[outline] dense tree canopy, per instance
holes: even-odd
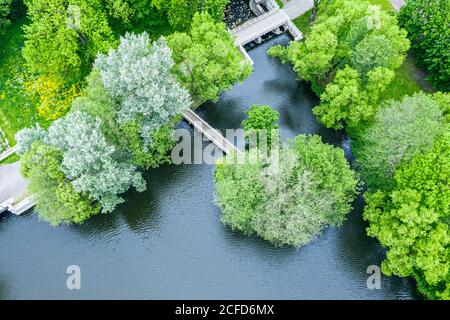
[[[408,38],[412,41],[412,46],[419,62],[429,70],[431,81],[440,89],[450,91],[450,52],[449,48],[450,38],[450,2],[447,0],[408,0],[405,6],[400,9],[399,20],[400,25],[406,29],[408,33]]]
[[[416,278],[419,290],[427,297],[433,299],[450,299],[450,232],[449,228],[450,208],[450,132],[448,128],[435,142],[430,150],[417,154],[409,161],[404,162],[396,171],[394,178],[395,185],[391,191],[379,191],[366,197],[368,205],[365,210],[364,216],[370,223],[368,230],[369,235],[378,238],[382,245],[388,249],[387,256],[382,266],[383,272],[389,275],[412,276]]]
[[[386,68],[381,67],[375,68],[367,73],[365,81],[361,78],[356,70],[348,66],[338,71],[333,82],[327,85],[325,91],[321,96],[321,104],[314,108],[313,112],[325,126],[336,129],[340,129],[345,127],[350,131],[354,131],[366,123],[371,121],[380,103],[382,91],[394,77],[394,72]]]
[[[195,14],[199,12],[207,12],[215,22],[219,22],[223,21],[225,7],[231,0],[151,0],[151,3],[159,9],[167,14],[169,22],[175,30],[181,31],[185,31],[189,30],[191,23]]]
[[[163,163],[171,162],[168,153],[175,143],[171,135],[172,123],[162,124],[161,128],[155,132],[151,133],[152,143],[145,148],[141,134],[140,116],[133,120],[120,123],[117,116],[120,105],[116,100],[111,97],[101,81],[99,71],[95,70],[88,78],[88,84],[83,96],[76,98],[72,105],[72,110],[77,110],[88,113],[93,116],[101,119],[101,129],[107,140],[122,149],[127,151],[127,159],[140,167],[147,168],[156,167]]]
[[[450,299],[450,234],[448,228],[448,221],[450,213],[450,190],[449,186],[450,172],[450,160],[449,95],[441,93],[430,95],[418,93],[401,101],[391,102],[377,113],[374,124],[358,135],[352,144],[354,153],[363,178],[369,188],[365,195],[366,205],[364,216],[370,223],[368,234],[379,239],[382,245],[388,249],[386,259],[381,268],[386,275],[415,276],[420,291],[428,298]]]
[[[79,92],[80,84],[91,69],[92,63],[98,52],[106,52],[110,46],[115,45],[116,39],[109,20],[127,20],[130,12],[126,3],[121,0],[96,0],[92,1],[82,0],[25,0],[28,10],[28,16],[30,23],[24,27],[25,35],[25,45],[23,52],[29,72],[36,78],[26,88],[40,96],[41,104],[38,108],[40,114],[44,119],[54,120],[65,114],[70,108],[71,102]]]
[[[140,35],[128,34],[122,38],[117,49],[111,49],[108,55],[99,55],[94,66],[99,70],[102,82],[112,98],[120,101],[117,113],[118,123],[136,122],[140,129],[140,134],[143,140],[145,149],[152,143],[153,133],[168,123],[177,115],[191,106],[191,100],[187,91],[179,85],[175,78],[171,73],[171,69],[174,64],[171,49],[167,47],[165,40],[162,38],[152,44],[147,34],[144,33]]]
[[[6,30],[6,29],[10,24],[11,23],[8,17],[11,11],[11,8],[12,0],[0,0],[0,37]]]
[[[44,207],[42,217],[54,224],[76,222],[81,222],[99,211],[110,212],[124,200],[119,196],[132,187],[140,191],[145,190],[145,182],[137,169],[155,167],[170,160],[168,152],[174,145],[172,133],[177,116],[192,105],[190,95],[183,85],[198,93],[201,99],[216,99],[219,92],[232,86],[235,82],[243,79],[251,71],[251,67],[242,58],[222,23],[215,23],[207,13],[195,15],[191,34],[175,34],[171,40],[177,51],[174,55],[163,37],[153,43],[146,32],[139,35],[128,33],[120,39],[117,48],[110,48],[107,54],[98,48],[89,53],[99,52],[87,80],[84,90],[75,94],[71,104],[71,112],[51,124],[47,130],[38,126],[24,129],[17,134],[18,153],[34,161],[45,151],[45,159],[49,159],[53,176],[44,170],[39,174],[31,170],[31,165],[23,165],[32,186],[42,185],[42,197],[37,196],[38,206]],[[98,14],[116,19],[124,19],[134,11],[125,0],[105,0],[85,5],[92,9],[97,5],[103,8]],[[39,75],[37,82],[42,81],[42,85],[34,89],[57,93],[59,86],[52,83],[55,79],[51,73],[49,77]],[[33,14],[41,15],[47,12],[52,18],[64,8],[66,2],[53,0],[48,7]],[[178,82],[186,65],[195,72],[194,83]],[[58,208],[62,195],[72,200],[66,215]],[[95,17],[91,16],[83,23],[86,33],[93,25]],[[77,21],[69,19],[68,29],[78,32]],[[73,50],[73,60],[81,61],[82,51]],[[82,46],[88,45],[83,34],[77,33]],[[92,210],[85,210],[85,203],[92,204]],[[182,40],[189,37],[189,43],[178,42],[177,37]],[[73,211],[79,201],[81,212]],[[49,105],[57,105],[53,99],[49,99]],[[28,0],[40,5],[44,5],[37,0]],[[50,70],[34,70],[40,74]],[[97,40],[103,39],[102,35],[96,34]],[[75,66],[81,64],[68,64],[69,69]],[[105,48],[112,44],[105,41]],[[56,73],[64,70],[56,67]],[[172,55],[178,58],[174,63]],[[58,17],[60,24],[64,18]],[[52,208],[56,213],[51,215]]]
[[[394,102],[378,111],[374,124],[363,133],[353,144],[353,150],[358,162],[363,178],[369,188],[384,188],[390,184],[396,168],[401,162],[410,160],[416,153],[425,151],[431,146],[434,140],[442,131],[445,125],[442,111],[438,103],[430,96],[423,93],[419,93],[411,97],[406,97],[400,102]]]
[[[72,112],[53,122],[47,130],[37,127],[24,129],[16,135],[19,153],[30,161],[22,165],[34,192],[41,185],[42,189],[36,199],[39,207],[43,208],[41,216],[53,224],[76,222],[81,222],[99,211],[110,212],[124,200],[119,196],[133,186],[139,191],[145,190],[145,182],[136,167],[155,167],[169,159],[167,154],[174,142],[171,136],[175,116],[184,109],[189,107],[191,102],[187,91],[181,87],[170,73],[173,63],[170,50],[162,39],[151,44],[146,33],[139,36],[129,34],[121,39],[119,47],[115,50],[111,49],[108,55],[100,55],[96,61],[96,69],[88,76],[87,86],[82,95],[73,101]],[[45,152],[42,159],[48,159],[51,172],[42,167],[40,171],[33,172],[32,163]],[[60,205],[61,197],[70,197],[66,214]],[[78,201],[80,206],[80,212],[74,210]],[[86,202],[91,209],[87,209]]]
[[[340,225],[351,208],[351,202],[356,194],[357,184],[356,175],[350,168],[344,156],[343,151],[323,143],[318,136],[306,136],[300,135],[293,141],[292,145],[279,149],[279,161],[261,161],[256,163],[236,164],[230,163],[218,165],[215,175],[217,196],[216,201],[222,212],[222,221],[233,229],[249,234],[255,233],[276,245],[289,245],[298,247],[307,243],[317,236],[326,225]],[[256,148],[249,151],[250,155],[259,152]]]
[[[127,191],[132,185],[139,191],[145,190],[145,182],[134,164],[121,161],[114,145],[108,143],[100,128],[101,120],[81,111],[75,111],[52,123],[47,132],[43,132],[41,128],[29,129],[19,132],[16,138],[21,150],[26,152],[36,143],[41,143],[56,149],[61,155],[61,164],[59,169],[70,182],[77,193],[89,195],[89,198],[100,203],[103,212],[110,212],[124,200],[117,195]]]
[[[40,217],[53,225],[57,225],[61,223],[80,223],[100,211],[100,206],[91,203],[91,199],[84,194],[77,192],[61,170],[63,158],[61,151],[52,146],[45,145],[40,142],[35,142],[29,152],[21,158],[21,169],[23,176],[27,178],[29,182],[28,189],[33,195]]]
[[[250,64],[235,47],[234,43],[229,34],[224,23],[217,23],[206,13],[201,13],[194,16],[190,33],[176,33],[168,37],[168,42],[173,51],[173,58],[175,62],[175,71],[180,81],[187,87],[195,99],[216,101],[220,92],[229,89],[237,82],[243,81],[251,72],[252,68]]]
[[[107,142],[100,128],[100,120],[82,112],[76,111],[61,119],[56,120],[49,129],[46,141],[63,152],[62,170],[68,179],[70,179],[75,190],[81,193],[86,193],[101,204],[103,212],[110,212],[124,200],[117,195],[126,192],[132,185],[139,191],[145,190],[145,182],[135,166],[121,161],[117,157],[116,148]]]
[[[278,124],[279,116],[278,112],[267,105],[252,105],[246,113],[248,117],[242,123],[244,129],[249,139],[251,135],[255,135],[256,139],[255,143],[256,143],[259,148],[267,147],[270,149],[273,135],[278,135]],[[260,145],[266,143],[264,147]]]
[[[345,0],[337,0],[329,3],[324,9],[306,38],[304,42],[292,42],[288,48],[274,47],[269,50],[270,55],[279,57],[286,61],[290,61],[301,79],[311,82],[313,90],[320,94],[322,103],[315,111],[320,121],[329,127],[338,129],[349,126],[352,132],[364,125],[376,112],[383,92],[392,80],[394,76],[394,72],[402,63],[409,46],[405,31],[399,28],[395,17],[383,11],[377,6],[372,6],[368,1]]]
[[[82,0],[69,1],[65,0],[24,0],[28,8],[29,25],[25,26],[25,42],[24,55],[31,71],[36,72],[40,75],[51,76],[68,80],[80,81],[88,73],[91,64],[98,52],[106,52],[115,40],[112,30],[108,22],[108,10],[105,2],[101,0],[90,1]]]

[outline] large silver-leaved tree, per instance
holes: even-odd
[[[54,122],[48,131],[48,135],[45,142],[58,148],[63,152],[62,170],[66,177],[71,181],[74,188],[77,192],[89,194],[91,198],[100,202],[103,212],[110,212],[119,204],[124,201],[119,195],[133,186],[139,191],[145,190],[145,182],[140,173],[134,165],[116,160],[115,156],[116,148],[112,145],[108,144],[100,128],[101,124],[100,120],[82,112],[76,111]]]
[[[141,134],[146,148],[152,141],[152,134],[163,126],[172,121],[173,117],[179,114],[185,109],[189,108],[191,104],[189,93],[179,84],[171,73],[171,69],[174,64],[171,50],[167,45],[164,37],[152,43],[147,33],[143,33],[139,35],[127,34],[121,38],[120,43],[117,49],[111,49],[107,55],[99,55],[95,62],[95,67],[99,69],[102,82],[112,97],[120,101],[117,115],[119,122],[124,123],[140,119]]]

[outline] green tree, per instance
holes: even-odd
[[[108,11],[104,2],[100,0],[91,1],[81,0],[70,1],[66,0],[25,0],[28,10],[28,16],[30,23],[24,27],[25,35],[25,45],[23,53],[31,72],[44,76],[50,76],[71,83],[79,81],[89,72],[93,61],[98,52],[106,52],[115,42],[114,34],[108,22]]]
[[[435,138],[442,132],[445,125],[442,111],[438,103],[432,97],[422,93],[418,93],[411,97],[406,97],[400,102],[392,102],[378,112],[374,123],[353,142],[353,150],[364,180],[370,189],[387,188],[392,185],[392,178],[398,165],[404,161],[409,161],[416,153],[423,152],[430,148]]]
[[[273,47],[268,50],[268,54],[273,57],[279,57],[283,63],[288,61],[292,63],[294,69],[298,74],[300,79],[314,83],[324,85],[327,81],[330,71],[333,67],[333,60],[336,56],[338,47],[337,28],[340,22],[337,18],[331,18],[323,23],[318,23],[313,26],[311,31],[304,41],[300,42],[291,42],[288,48],[284,48],[279,45]]]
[[[371,70],[367,73],[367,81],[362,80],[357,70],[347,66],[345,68],[338,71],[333,82],[327,85],[325,91],[321,96],[321,104],[313,109],[314,113],[326,127],[337,129],[346,128],[348,132],[353,133],[359,130],[371,121],[379,106],[383,92],[394,76],[393,71],[382,67],[378,67]]]
[[[11,23],[8,17],[11,11],[11,8],[12,0],[0,0],[0,36],[4,33],[7,28]]]
[[[260,148],[262,147],[260,144],[263,137],[259,135],[262,135],[266,137],[265,142],[270,150],[272,141],[272,137],[274,134],[278,135],[278,126],[279,116],[278,112],[267,105],[252,105],[249,110],[246,111],[248,118],[243,121],[242,124],[243,127],[247,136],[256,135],[256,142]]]
[[[380,67],[388,68],[391,57],[394,53],[390,41],[385,36],[382,35],[378,36],[370,36],[366,37],[357,44],[354,51],[352,51],[350,61],[351,59],[351,66],[358,71],[358,72],[365,81],[368,73],[375,68]]]
[[[191,106],[191,100],[188,92],[176,80],[171,71],[174,64],[171,49],[167,46],[166,41],[162,38],[152,43],[147,34],[144,33],[140,35],[128,34],[121,38],[118,48],[110,51],[108,55],[99,54],[94,65],[99,71],[102,82],[111,97],[119,102],[117,106],[117,120],[121,125],[133,122],[139,125],[144,150],[151,145],[154,132],[171,123],[175,117]]]
[[[63,157],[61,152],[57,148],[36,142],[28,153],[24,154],[21,159],[21,173],[29,180],[28,191],[33,194],[39,216],[53,225],[58,225],[62,223],[81,223],[90,217],[100,212],[100,206],[91,204],[91,199],[84,194],[77,192],[66,178],[61,169]]]
[[[127,159],[138,166],[146,169],[156,167],[163,163],[169,163],[170,159],[169,152],[175,143],[172,137],[172,132],[173,126],[170,122],[164,125],[158,130],[152,133],[151,138],[151,144],[145,148],[141,135],[141,126],[138,120],[132,120],[121,123],[117,118],[117,112],[119,108],[119,103],[111,97],[101,81],[99,71],[95,69],[89,76],[87,81],[88,83],[83,95],[74,100],[72,107],[72,111],[80,111],[85,112],[94,117],[101,119],[101,130],[108,141],[122,150],[127,151]]]
[[[450,41],[450,2],[447,0],[408,0],[405,6],[401,8],[399,15],[399,24],[406,29],[417,59],[430,73],[430,80],[439,88],[446,91],[450,91],[450,52],[448,48]]]
[[[217,193],[216,202],[222,211],[222,222],[233,229],[249,234],[255,233],[264,239],[278,245],[302,246],[310,241],[320,233],[322,229],[328,225],[340,225],[351,208],[351,203],[357,191],[357,176],[349,167],[342,150],[323,144],[319,136],[307,136],[299,135],[290,146],[279,149],[279,160],[277,162],[273,151],[270,158],[243,164],[226,162],[218,165],[215,175],[216,189]],[[254,148],[248,151],[249,158],[258,158],[259,149]]]
[[[224,11],[226,6],[231,0],[151,0],[152,4],[161,11],[166,12],[170,23],[175,30],[181,31],[185,31],[189,30],[192,21],[196,13],[203,12],[207,12],[215,22],[222,22],[224,17]]]
[[[136,32],[137,33],[148,32],[152,38],[152,39],[156,39],[162,35],[167,35],[172,33],[172,26],[169,24],[166,12],[157,9],[152,3],[153,0],[127,0],[129,6],[132,11],[132,14],[130,20],[130,27],[128,31]]]
[[[116,39],[111,26],[112,21],[119,21],[126,23],[131,12],[123,0],[23,0],[28,8],[27,14],[30,22],[24,27],[25,37],[25,44],[23,53],[31,80],[25,83],[26,90],[40,98],[40,102],[37,106],[39,114],[43,119],[54,120],[66,114],[70,108],[70,104],[79,93],[84,78],[90,71],[94,59],[98,52],[107,52],[110,47],[116,45]]]
[[[382,263],[382,271],[388,275],[411,276],[416,278],[419,290],[428,298],[435,299],[450,299],[450,232],[448,223],[450,212],[450,190],[449,186],[450,168],[450,132],[447,128],[443,135],[435,141],[432,148],[425,152],[419,153],[408,161],[404,161],[397,169],[394,178],[395,185],[393,189],[387,192],[379,191],[366,197],[367,205],[364,214],[365,219],[371,223],[367,233],[372,237],[376,237],[387,250],[386,260]]]
[[[176,33],[167,38],[170,47],[173,51],[173,58],[175,62],[175,72],[178,78],[188,89],[195,99],[202,100],[217,100],[220,92],[229,89],[237,82],[243,81],[251,72],[252,68],[249,62],[245,60],[238,50],[235,48],[234,43],[229,34],[224,23],[217,23],[206,13],[201,13],[194,16],[190,33]]]
[[[111,212],[116,206],[124,201],[119,195],[125,192],[131,187],[135,187],[137,191],[141,192],[146,189],[146,184],[141,175],[137,170],[136,166],[121,160],[114,145],[109,144],[100,130],[101,120],[79,111],[75,111],[52,123],[48,130],[48,138],[44,141],[62,151],[63,157],[61,170],[71,182],[75,190],[81,193],[85,193],[102,205],[102,212]]]
[[[367,109],[365,98],[361,90],[360,78],[357,71],[347,66],[346,68],[337,72],[335,79],[331,84],[326,87],[326,91],[321,96],[321,104],[313,109],[314,113],[326,127],[331,127],[336,129],[340,129],[350,122],[354,121],[359,122],[361,116]]]
[[[321,14],[312,28],[305,41],[298,43],[293,41],[284,53],[280,46],[270,50],[269,54],[277,56],[283,60],[291,62],[300,79],[311,82],[312,88],[321,98],[321,105],[315,109],[315,113],[327,127],[338,129],[348,126],[348,131],[353,132],[357,130],[373,117],[380,103],[383,92],[392,80],[396,69],[401,66],[409,46],[405,31],[398,27],[396,17],[384,11],[378,6],[373,6],[367,1],[345,0],[336,0],[328,3],[321,10]]]

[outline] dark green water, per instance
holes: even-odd
[[[367,266],[381,263],[383,253],[376,241],[365,236],[365,224],[361,217],[361,198],[356,204],[356,208],[342,227],[326,229],[322,236],[301,249],[277,248],[255,237],[246,237],[228,230],[219,222],[220,212],[213,204],[214,188],[213,178],[214,166],[202,165],[185,165],[181,166],[167,166],[147,172],[148,190],[141,194],[131,192],[126,195],[127,202],[111,214],[95,217],[81,226],[65,226],[54,228],[39,220],[37,215],[31,213],[19,217],[7,215],[0,216],[0,299],[50,298],[63,299],[79,298],[192,299],[384,299],[416,299],[414,283],[407,279],[383,277],[380,291],[366,289]],[[225,93],[217,104],[206,105],[199,111],[204,118],[219,129],[239,127],[246,109],[253,103],[268,104],[280,111],[282,137],[289,138],[301,133],[319,133],[327,143],[344,145],[342,136],[319,126],[310,110],[318,101],[306,86],[294,80],[296,76],[289,66],[284,66],[266,57],[265,51],[271,45],[288,42],[288,36],[281,36],[249,52],[255,63],[255,72],[241,85],[235,86],[231,92]],[[66,267],[77,264],[81,269],[81,290],[66,290]]]

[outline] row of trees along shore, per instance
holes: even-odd
[[[301,79],[310,82],[313,90],[320,96],[320,104],[313,109],[317,117],[326,127],[346,130],[352,139],[351,146],[356,159],[355,164],[365,185],[365,202],[364,217],[370,224],[367,230],[369,236],[376,237],[387,251],[386,258],[382,265],[382,270],[386,275],[409,276],[416,278],[419,291],[426,297],[432,299],[450,299],[450,122],[450,97],[448,93],[450,60],[448,45],[450,41],[450,3],[445,0],[424,1],[420,0],[408,0],[398,15],[383,11],[366,1],[346,0],[322,1],[314,24],[303,42],[290,44],[287,48],[276,46],[269,49],[269,54],[291,64]],[[418,92],[395,101],[383,98],[386,88],[398,85],[392,82],[395,75],[404,60],[410,43],[420,65],[428,69],[430,81],[443,92],[430,93]]]

